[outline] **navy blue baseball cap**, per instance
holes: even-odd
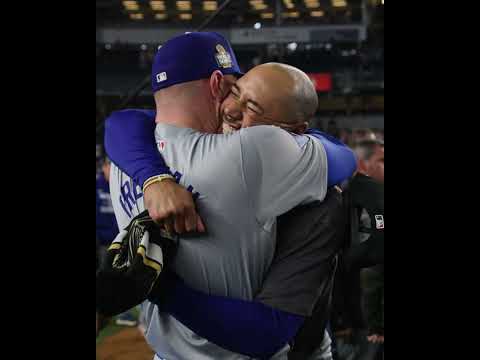
[[[151,80],[153,93],[159,90],[177,84],[196,80],[209,78],[215,70],[219,70],[225,75],[234,75],[238,77],[243,75],[239,68],[237,60],[231,46],[223,36],[214,32],[191,32],[172,38],[159,48],[153,62]]]

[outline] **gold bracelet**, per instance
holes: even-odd
[[[171,180],[175,181],[175,179],[172,175],[166,174],[162,174],[164,175],[160,175],[154,176],[146,180],[143,186],[143,191],[144,193],[146,188],[154,183],[160,182],[167,179],[171,179]]]

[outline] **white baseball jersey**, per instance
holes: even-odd
[[[174,271],[191,287],[209,294],[251,300],[259,290],[273,257],[276,245],[276,217],[298,205],[316,200],[324,200],[327,188],[327,163],[325,150],[320,142],[306,135],[302,136],[293,135],[275,126],[258,126],[244,129],[228,135],[200,133],[194,130],[159,123],[154,132],[159,151],[180,183],[194,193],[198,211],[207,228],[207,234],[197,237],[181,237],[178,251],[173,266]],[[168,360],[227,360],[248,359],[248,357],[230,352],[198,336],[170,315],[159,312],[157,306],[147,301],[144,306],[147,323],[146,338],[159,357]],[[132,179],[112,163],[110,186],[115,214],[120,228],[125,228],[132,218],[144,210],[143,195],[139,186],[134,186]],[[276,355],[275,359],[286,359],[287,346]]]

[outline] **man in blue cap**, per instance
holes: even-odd
[[[259,126],[229,136],[201,134],[221,132],[221,104],[232,80],[227,77],[240,72],[235,69],[233,52],[224,39],[215,34],[188,34],[167,42],[159,52],[154,68],[153,81],[157,111],[154,115],[158,124],[155,135],[161,153],[176,170],[172,175],[193,192],[199,206],[203,206],[204,216],[215,226],[198,241],[184,238],[173,268],[193,287],[218,295],[249,299],[258,291],[272,256],[275,234],[275,217],[304,201],[320,200],[324,198],[327,185],[326,170],[326,155],[324,146],[308,137],[295,138],[279,128]],[[145,306],[150,313],[150,324],[147,338],[157,353],[166,358],[195,358],[236,359],[244,358],[224,351],[204,340],[200,341],[187,329],[167,315],[159,315],[152,303]],[[156,184],[166,181],[164,176],[139,182],[145,174],[139,172],[130,178],[116,167],[113,172],[117,180],[116,199],[116,213],[120,224],[125,226],[142,209],[141,193],[137,188],[139,183]],[[309,88],[306,76],[294,71],[293,77],[279,66],[271,66],[256,74],[260,80],[266,81],[274,76],[284,81],[283,85],[293,85],[292,78],[300,81],[311,95],[313,87]],[[252,99],[247,99],[247,112],[252,112],[251,119],[266,120],[271,114],[279,118],[283,115],[268,107],[264,108]],[[192,47],[213,61],[202,64],[189,58],[180,65],[170,59],[183,59]],[[140,119],[153,114],[148,112],[127,111],[116,113],[115,118],[127,117]],[[237,86],[234,93],[243,98],[248,96],[249,88]],[[315,103],[303,102],[305,110],[311,116],[316,107],[316,93]],[[218,184],[211,184],[204,174],[218,180]],[[229,214],[237,221],[233,223],[224,215]],[[312,163],[312,168],[305,168],[303,162]],[[230,69],[224,76],[219,69]],[[235,111],[224,111],[230,117]],[[133,157],[134,153],[125,154],[126,158]],[[283,176],[284,183],[275,184]],[[285,198],[277,197],[281,193]]]

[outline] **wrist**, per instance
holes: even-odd
[[[145,194],[145,190],[151,185],[155,183],[159,183],[166,180],[170,180],[175,181],[175,179],[172,175],[168,174],[164,174],[160,175],[156,175],[149,178],[145,181],[142,189]]]

